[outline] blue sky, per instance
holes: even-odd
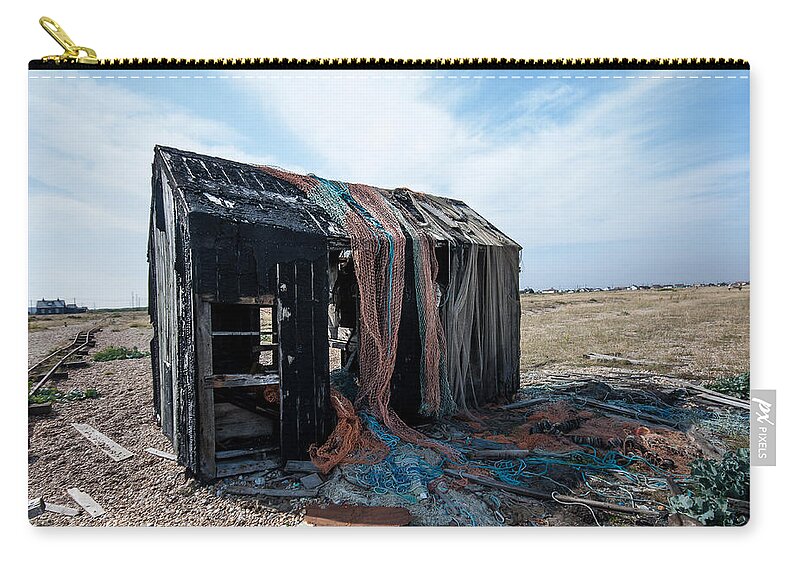
[[[58,296],[96,307],[130,306],[132,292],[146,302],[147,280],[146,249],[153,145],[162,144],[251,163],[276,165],[299,172],[392,188],[401,186],[462,199],[524,246],[521,287],[613,286],[633,283],[730,281],[749,278],[749,83],[747,72],[611,71],[534,72],[469,70],[444,72],[374,71],[305,72],[300,71],[182,72],[144,71],[75,73],[31,71],[29,90],[29,299]]]

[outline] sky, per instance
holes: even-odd
[[[29,300],[60,297],[94,308],[147,304],[147,240],[153,146],[164,145],[249,163],[274,165],[297,172],[388,188],[404,187],[463,200],[523,246],[520,287],[538,289],[749,280],[749,74],[742,71],[574,71],[548,72],[494,71],[105,71],[29,71]]]

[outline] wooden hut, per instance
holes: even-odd
[[[149,310],[155,333],[151,344],[154,411],[164,433],[171,439],[179,462],[201,478],[209,479],[239,472],[259,458],[260,449],[279,449],[284,459],[304,459],[311,444],[324,442],[336,421],[329,400],[331,370],[346,364],[348,369],[358,371],[359,285],[354,276],[351,237],[339,219],[278,171],[160,146],[154,149],[149,246]],[[444,331],[442,376],[455,403],[461,407],[508,400],[519,388],[519,246],[461,201],[397,189],[379,191],[393,212],[409,227],[423,228],[435,243],[437,270],[435,306]],[[420,365],[424,361],[414,270],[405,271],[396,363],[391,380],[391,405],[406,422],[417,422],[421,416]],[[406,241],[404,254],[410,261],[415,254],[413,239]]]

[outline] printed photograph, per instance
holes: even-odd
[[[28,311],[28,517],[35,526],[429,526],[619,527],[742,526],[749,520],[750,462],[749,72],[745,69],[445,68],[194,69],[99,67],[29,70]]]

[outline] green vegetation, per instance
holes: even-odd
[[[727,395],[746,400],[749,399],[750,387],[750,373],[746,372],[738,375],[719,378],[708,383],[706,387],[710,389]]]
[[[749,501],[750,481],[749,449],[741,448],[726,453],[721,461],[699,459],[691,463],[691,487],[686,493],[669,499],[669,508],[671,512],[685,514],[708,526],[740,526],[746,524],[749,517],[733,508],[730,500]]]
[[[93,360],[97,362],[103,362],[116,360],[141,358],[149,356],[149,352],[140,352],[136,346],[132,348],[111,346],[97,352],[93,357]]]
[[[49,402],[57,402],[72,401],[88,399],[94,399],[99,397],[98,391],[94,388],[89,388],[82,390],[77,388],[65,393],[55,388],[47,387],[43,387],[34,395],[29,397],[29,404],[39,404]],[[33,387],[29,381],[29,383],[29,390]]]

